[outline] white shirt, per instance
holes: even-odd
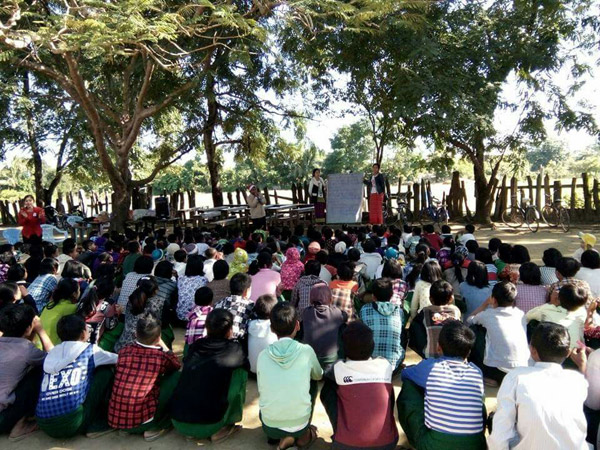
[[[256,319],[258,320],[251,320],[248,325],[248,357],[251,372],[256,373],[257,367],[257,361],[259,354],[273,343],[277,341],[277,336],[271,331],[269,319],[263,320]]]
[[[488,440],[489,450],[503,450],[507,449],[524,450],[587,450],[592,447],[586,443],[587,422],[583,412],[583,403],[587,394],[587,383],[581,374],[572,370],[564,370],[559,364],[538,362],[532,367],[524,367],[513,369],[504,379],[497,395],[497,410],[493,420],[493,431]]]
[[[600,410],[600,350],[595,350],[589,355],[587,363],[586,378],[589,384],[587,399],[585,403],[588,407],[594,410]]]
[[[213,268],[214,264],[217,260],[215,259],[208,259],[204,261],[203,269],[204,273],[204,275],[210,283],[214,278]]]
[[[177,273],[179,277],[181,277],[185,275],[185,272],[187,264],[184,262],[175,262],[174,265],[174,269]]]
[[[374,174],[371,178],[371,189],[370,193],[372,194],[376,194],[377,193],[376,182],[376,177]]]
[[[363,253],[360,257],[359,262],[366,264],[367,268],[366,269],[366,273],[369,279],[374,279],[377,269],[382,262],[383,259],[379,253],[375,252],[371,253]]]
[[[465,233],[458,239],[458,243],[464,246],[467,242],[472,240],[476,240],[475,236],[473,234],[469,233]]]
[[[319,273],[319,278],[328,284],[332,281],[332,277],[331,273],[325,266],[321,266],[320,275]]]
[[[575,276],[574,278],[579,279],[585,281],[589,284],[591,290],[594,297],[600,297],[600,269],[593,269],[582,267]]]

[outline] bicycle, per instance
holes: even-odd
[[[525,222],[529,230],[534,233],[538,231],[539,227],[538,213],[537,208],[533,205],[531,205],[529,199],[524,198],[521,204],[517,204],[507,208],[502,214],[502,220],[504,224],[512,228],[520,228]]]
[[[562,204],[562,199],[554,200],[553,198],[555,191],[552,195],[546,194],[546,203],[542,209],[541,216],[545,223],[549,226],[555,228],[560,227],[564,232],[568,232],[570,228],[570,218],[568,210]]]
[[[449,214],[445,204],[438,199],[432,196],[430,205],[421,209],[418,216],[418,221],[422,226],[425,221],[430,220],[440,228],[442,224],[447,225],[449,220]]]

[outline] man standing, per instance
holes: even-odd
[[[265,204],[265,200],[263,196],[255,185],[251,185],[249,188],[250,193],[247,198],[247,202],[250,208],[250,216],[255,230],[256,229],[266,229],[266,214],[264,206]]]
[[[385,192],[385,178],[380,172],[380,167],[376,162],[372,167],[372,175],[370,179],[363,182],[369,187],[370,196],[369,194],[369,223],[374,225],[379,224],[383,224],[383,204]]]

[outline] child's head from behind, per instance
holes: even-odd
[[[475,226],[471,224],[467,224],[466,226],[465,224],[465,232],[471,234],[473,234],[475,231]]]
[[[542,260],[545,266],[555,268],[557,264],[559,259],[562,258],[562,253],[558,249],[554,248],[547,248],[543,253]]]
[[[575,276],[580,269],[581,265],[576,259],[569,257],[562,257],[557,260],[555,268],[558,276],[559,275],[565,278],[570,278]]]
[[[226,279],[229,273],[229,267],[228,263],[224,260],[218,260],[214,263],[213,267],[213,271],[214,279],[217,280],[222,280]]]
[[[78,283],[76,280],[69,278],[62,278],[59,282],[55,290],[52,295],[52,299],[55,304],[62,300],[69,300],[74,303],[78,300],[80,292],[80,288]]]
[[[173,255],[176,262],[182,263],[186,262],[187,258],[187,254],[185,250],[178,250],[174,252],[174,255]]]
[[[477,241],[473,240],[470,240],[465,243],[465,246],[469,252],[474,254],[479,248],[479,245]]]
[[[437,280],[431,285],[430,292],[430,300],[433,305],[438,306],[443,306],[452,303],[453,299],[453,290],[452,285],[448,282],[444,280]]]
[[[233,315],[228,311],[224,309],[215,309],[208,314],[206,321],[207,336],[211,338],[226,339],[230,339],[233,334]]]
[[[427,224],[425,225],[424,225],[423,229],[425,233],[431,234],[435,232],[434,230],[434,226],[431,224]]]
[[[494,254],[498,252],[499,248],[502,243],[501,239],[497,238],[491,238],[488,243],[488,248],[492,254]]]
[[[232,295],[245,296],[249,296],[249,291],[251,287],[252,279],[250,276],[245,273],[237,273],[231,278],[230,283],[230,291]]]
[[[21,292],[17,284],[13,282],[6,282],[1,284],[0,285],[0,308],[2,308],[17,301],[21,299]]]
[[[371,287],[371,291],[376,301],[381,302],[389,302],[393,294],[393,288],[391,280],[388,278],[381,278],[374,281]]]
[[[441,230],[442,234],[451,234],[451,227],[447,225],[442,225]]]
[[[316,260],[310,260],[305,264],[305,268],[304,272],[305,276],[309,276],[311,275],[316,276],[318,277],[320,273],[321,269],[321,264]]]
[[[597,251],[593,250],[587,250],[582,253],[581,258],[581,263],[582,267],[590,269],[596,269],[600,268],[600,255]]]
[[[539,267],[535,263],[531,262],[527,262],[519,267],[519,274],[521,282],[528,285],[534,285],[538,286],[541,285],[541,272]]]
[[[277,304],[277,300],[274,295],[270,294],[264,294],[259,297],[256,302],[253,310],[259,320],[265,320],[269,319],[273,307]]]
[[[373,331],[366,325],[363,322],[355,321],[350,323],[342,333],[342,341],[345,354],[348,359],[356,361],[361,361],[368,360],[372,355],[374,348],[374,342]]]
[[[64,316],[57,322],[57,333],[62,342],[71,341],[87,341],[87,329],[85,321],[80,315],[76,314]]]
[[[20,338],[29,336],[33,328],[33,321],[35,317],[35,311],[30,306],[23,304],[11,304],[0,310],[0,332],[2,332],[4,337]]]
[[[567,329],[562,325],[550,322],[542,322],[535,328],[530,343],[531,355],[535,362],[549,362],[562,364],[569,354],[570,350],[570,337]]]
[[[419,227],[416,226],[412,228],[412,235],[415,236],[420,236],[422,233],[422,229]]]
[[[437,261],[426,261],[421,270],[421,280],[427,282],[432,283],[442,278],[442,272],[441,267]]]
[[[204,286],[196,290],[194,298],[195,304],[198,306],[211,306],[213,299],[213,291],[208,287]]]
[[[287,302],[282,302],[273,307],[270,314],[271,328],[274,333],[280,338],[287,337],[294,337],[299,329],[299,323],[297,317],[297,312],[295,308]]]
[[[567,284],[562,286],[559,292],[558,297],[561,306],[568,311],[574,311],[585,305],[588,299],[586,292],[583,288],[572,284]]]
[[[498,307],[505,307],[514,306],[514,302],[517,294],[517,290],[514,284],[508,281],[504,281],[496,283],[492,290],[492,296],[495,300]]]
[[[354,274],[354,263],[350,262],[344,262],[339,265],[338,270],[338,276],[341,281],[352,281]]]
[[[146,312],[139,317],[136,328],[136,338],[139,343],[146,345],[156,345],[160,342],[161,336],[161,321],[155,315],[150,312]]]
[[[440,332],[438,344],[444,356],[449,357],[467,359],[475,343],[475,334],[470,328],[464,325],[460,321],[450,320],[444,324]]]

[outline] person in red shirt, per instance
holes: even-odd
[[[161,321],[149,312],[139,317],[136,330],[137,338],[136,342],[123,348],[119,353],[113,389],[109,404],[108,421],[110,426],[134,434],[143,434],[146,441],[154,441],[170,430],[171,422],[167,408],[170,399],[179,379],[180,362],[164,343],[161,338]]]
[[[22,226],[22,231],[23,241],[26,243],[34,243],[38,242],[41,243],[42,239],[42,233],[41,224],[45,223],[46,220],[44,211],[42,208],[35,206],[35,202],[32,195],[27,195],[24,199],[24,207],[19,211],[18,218],[18,224]]]
[[[442,238],[434,231],[434,225],[428,224],[423,227],[424,232],[423,236],[427,241],[432,248],[437,252],[444,246]]]

